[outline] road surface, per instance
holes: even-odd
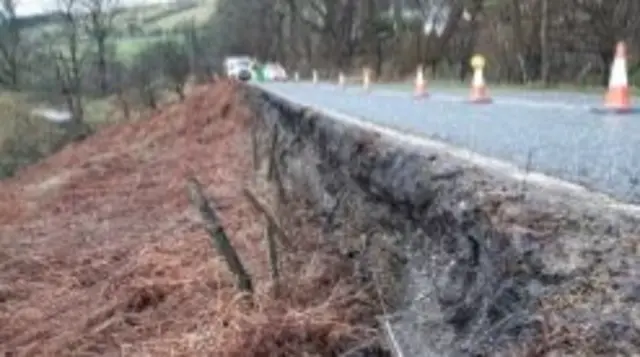
[[[373,87],[369,94],[357,87],[342,88],[330,83],[290,83],[267,83],[263,87],[299,102],[337,111],[376,123],[447,142],[487,156],[510,162],[524,169],[536,171],[560,178],[612,196],[627,203],[640,203],[640,114],[616,115],[595,114],[589,110],[600,105],[603,97],[590,94],[529,92],[519,91],[509,92],[501,91],[494,96],[494,103],[490,105],[474,105],[465,102],[466,91],[457,89],[430,90],[431,97],[423,100],[412,99],[410,88],[406,90],[389,86]]]

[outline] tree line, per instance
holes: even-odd
[[[260,58],[275,58],[302,72],[312,67],[332,72],[339,70],[357,70],[362,66],[370,66],[378,76],[392,78],[405,76],[413,72],[419,63],[430,69],[433,76],[465,79],[469,73],[469,59],[475,53],[481,53],[488,58],[487,75],[491,80],[516,83],[539,82],[549,84],[564,82],[587,84],[601,84],[606,83],[616,41],[625,40],[636,55],[640,46],[640,1],[633,0],[392,0],[220,0],[217,18],[210,24],[214,31],[225,34],[221,50],[251,53]],[[631,72],[637,74],[640,61],[632,57]]]

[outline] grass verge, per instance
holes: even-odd
[[[0,162],[0,179],[14,174],[19,168],[33,163],[62,147],[68,140],[68,132],[58,124],[46,121],[33,115],[30,111],[30,106],[25,96],[7,92],[0,97],[0,110],[2,114],[0,118]]]

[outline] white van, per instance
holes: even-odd
[[[251,57],[247,56],[234,56],[225,58],[224,63],[224,69],[227,76],[233,78],[241,80],[250,80],[252,76],[253,68],[255,61]]]

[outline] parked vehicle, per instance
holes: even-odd
[[[279,81],[284,81],[288,80],[288,75],[286,71],[282,65],[278,63],[273,62],[265,63],[264,70],[266,80]]]
[[[252,79],[253,75],[253,71],[255,66],[255,61],[251,57],[247,56],[232,56],[226,58],[224,62],[224,66],[225,72],[228,77],[238,79],[243,81],[247,81]]]

